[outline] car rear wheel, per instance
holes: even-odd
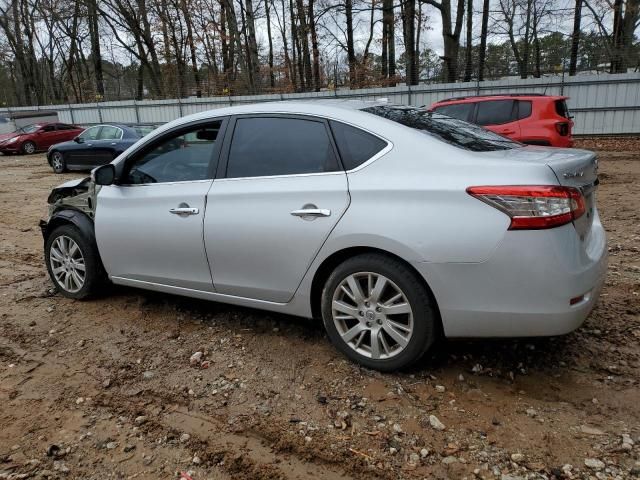
[[[31,154],[35,153],[36,149],[36,146],[34,142],[30,141],[26,141],[22,146],[22,150],[24,154]]]
[[[436,339],[437,325],[434,303],[429,292],[416,273],[397,260],[378,254],[365,254],[351,258],[337,267],[326,282],[322,295],[322,312],[324,324],[331,342],[349,358],[367,367],[383,371],[395,370],[409,366],[421,358]]]
[[[66,165],[63,154],[58,151],[54,151],[51,155],[51,165],[55,173],[59,174],[63,173],[66,169]]]
[[[95,244],[85,237],[78,228],[72,225],[62,225],[54,230],[46,240],[45,249],[45,256],[48,272],[57,290],[66,297],[77,299],[83,299],[95,294],[105,277],[101,262]]]

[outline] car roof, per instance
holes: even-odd
[[[476,101],[495,100],[514,99],[514,98],[530,100],[564,100],[568,99],[569,97],[564,96],[540,94],[538,93],[500,93],[498,94],[493,94],[470,96],[462,96],[443,99],[436,102],[433,105],[447,104],[452,103],[466,103]]]
[[[360,112],[365,108],[383,105],[392,106],[384,99],[370,101],[362,100],[323,99],[312,101],[279,101],[247,104],[221,108],[204,111],[182,117],[165,124],[154,131],[154,135],[190,122],[198,121],[234,115],[253,114],[284,114],[317,116],[361,125],[365,122],[371,122],[375,119],[384,120],[367,112]]]

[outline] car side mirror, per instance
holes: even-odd
[[[72,140],[77,143],[82,143],[83,141],[83,139],[79,136],[77,136]]]
[[[116,172],[114,165],[110,164],[106,164],[95,169],[91,173],[91,177],[93,181],[96,185],[111,185],[115,182]]]

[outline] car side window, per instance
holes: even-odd
[[[339,170],[339,166],[325,125],[322,121],[293,118],[269,117],[257,117],[253,118],[239,118],[236,123],[229,152],[226,175],[228,178],[269,176],[329,172]]]
[[[447,105],[440,107],[436,107],[434,110],[439,113],[451,117],[466,121],[469,121],[473,112],[474,107],[475,103],[463,103],[461,104],[457,104]]]
[[[55,125],[45,125],[42,129],[43,132],[48,133],[55,131]]]
[[[507,123],[516,120],[516,116],[514,114],[514,100],[493,100],[489,101],[478,102],[477,114],[476,119],[476,123],[480,125],[497,125]]]
[[[101,140],[105,140],[120,139],[121,131],[119,128],[112,126],[103,126],[101,130],[97,139]]]
[[[79,135],[80,138],[85,141],[95,140],[98,136],[101,128],[103,127],[99,126],[94,126],[96,127],[91,127],[87,129]]]
[[[387,142],[358,128],[336,121],[330,121],[330,126],[332,131],[344,166],[346,170],[352,170],[367,161],[387,146]]]
[[[518,117],[516,117],[520,120],[528,117],[531,116],[532,110],[532,103],[533,102],[529,101],[518,100]]]
[[[121,183],[126,184],[145,184],[204,180],[209,178],[209,165],[213,158],[217,139],[222,122],[218,121],[180,131],[163,138],[146,148],[133,158],[127,167]]]

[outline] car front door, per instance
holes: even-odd
[[[520,125],[518,121],[517,101],[506,98],[505,100],[498,100],[482,101],[477,103],[475,124],[476,123],[494,132],[515,140],[521,139]]]
[[[105,164],[111,162],[116,156],[114,152],[116,151],[118,144],[123,135],[122,129],[116,126],[110,125],[103,125],[96,140],[92,142],[91,153],[90,157],[88,160],[90,166],[93,167]]]
[[[56,128],[54,124],[50,124],[42,127],[38,132],[36,138],[37,148],[40,150],[45,150],[56,142],[57,135]]]
[[[80,168],[87,169],[92,166],[92,153],[93,145],[100,133],[102,126],[94,126],[83,131],[77,138],[76,144],[74,145],[65,152],[65,159],[67,166],[74,168]]]
[[[284,303],[292,298],[305,273],[326,239],[349,205],[349,198],[346,174],[340,166],[327,124],[324,120],[310,117],[268,116],[236,117],[230,125],[218,174],[207,197],[207,212],[204,225],[205,244],[212,271],[214,286],[218,293]]]
[[[225,121],[217,120],[198,124],[165,133],[126,158],[117,184],[102,187],[98,195],[95,222],[97,243],[103,264],[114,282],[140,286],[166,285],[194,290],[213,291],[212,280],[203,242],[203,220],[205,216],[206,196],[212,183],[213,173],[219,150],[218,138],[222,139]]]

